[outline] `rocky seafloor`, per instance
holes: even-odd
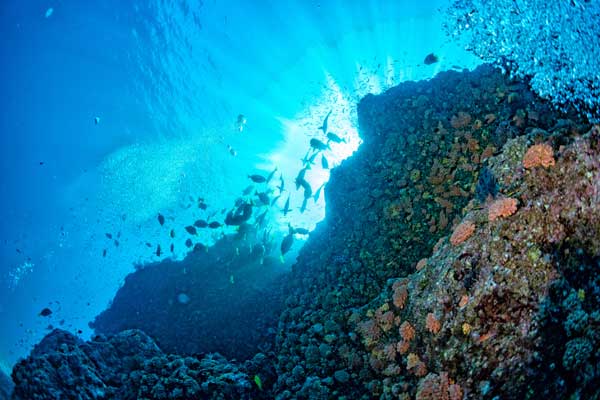
[[[207,398],[348,399],[455,399],[600,398],[600,130],[573,114],[559,112],[528,90],[527,82],[513,81],[487,65],[470,72],[445,72],[426,82],[406,82],[378,96],[367,95],[358,105],[360,132],[363,142],[356,154],[333,170],[327,188],[327,217],[311,234],[283,286],[287,296],[272,338],[252,357],[237,357],[247,361],[234,361],[215,354],[216,345],[202,345],[200,354],[167,354],[149,336],[136,329],[83,341],[64,331],[54,330],[13,371],[14,399],[203,399]],[[178,336],[181,341],[202,341],[204,336]]]

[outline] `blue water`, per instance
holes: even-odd
[[[185,247],[177,242],[175,254],[165,251],[160,258],[146,244],[166,243],[168,233],[155,220],[159,211],[181,226],[195,217],[190,198],[203,197],[214,211],[229,207],[249,182],[246,174],[267,173],[277,167],[290,188],[301,161],[327,112],[332,111],[330,123],[349,142],[336,147],[328,161],[333,167],[359,147],[355,103],[367,93],[377,93],[404,80],[425,79],[453,66],[471,68],[478,62],[457,44],[448,42],[442,30],[440,9],[447,2],[387,1],[191,1],[132,2],[110,1],[4,1],[0,7],[1,94],[0,143],[2,222],[0,226],[0,367],[6,370],[47,332],[48,324],[89,336],[88,322],[106,306],[133,265],[170,257],[183,259]],[[285,233],[288,223],[311,228],[326,215],[323,197],[302,214],[298,210],[303,194],[290,191],[293,210],[286,218],[279,214],[279,231]],[[328,171],[316,168],[306,174],[315,189],[328,180]],[[434,65],[423,65],[423,58],[433,51],[441,60]],[[219,236],[212,231],[201,238],[208,245]],[[235,121],[240,113],[248,120],[241,131]],[[49,319],[37,315],[46,306],[54,311]]]

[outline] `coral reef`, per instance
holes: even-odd
[[[0,371],[0,400],[8,400],[13,390],[13,386],[14,386],[10,378],[2,371]]]
[[[260,369],[266,371],[262,366],[267,361],[261,353],[244,366],[229,362],[217,354],[210,354],[200,357],[185,357],[164,354],[153,341],[141,331],[133,330],[124,331],[108,339],[100,335],[87,343],[65,331],[54,330],[37,345],[28,358],[19,362],[15,367],[12,374],[15,385],[13,396],[14,400],[55,399],[188,399],[194,398],[211,399],[223,399],[228,398],[245,399],[268,398],[263,390],[258,388],[248,371]],[[262,380],[268,382],[267,375]]]
[[[562,1],[526,0],[517,2],[513,0],[497,0],[493,2],[482,0],[454,0],[447,13],[447,33],[454,38],[466,39],[470,50],[487,62],[494,62],[505,67],[513,74],[520,77],[531,76],[531,87],[542,97],[549,98],[556,104],[566,108],[572,106],[586,113],[589,119],[597,122],[600,118],[600,82],[595,61],[600,57],[600,39],[598,35],[598,16],[600,12],[600,3],[593,1]]]
[[[514,81],[488,65],[471,72],[444,72],[428,82],[407,82],[379,96],[367,96],[358,104],[360,128],[364,142],[355,155],[333,170],[327,188],[327,218],[312,232],[289,276],[278,282],[287,297],[279,317],[274,347],[238,365],[218,356],[168,356],[139,331],[118,332],[121,322],[104,329],[115,335],[85,343],[63,332],[53,332],[13,372],[17,398],[33,398],[32,393],[70,393],[74,384],[82,384],[88,398],[110,392],[112,398],[250,398],[303,399],[527,399],[600,398],[600,274],[600,130],[575,114],[560,112],[528,90],[526,83]],[[183,304],[169,304],[185,281],[207,279],[225,280],[221,273],[191,272],[203,263],[190,258],[189,270],[156,275],[151,266],[140,271],[125,285],[130,292],[123,303],[117,294],[111,313],[119,310],[118,322],[130,317],[132,299],[140,295],[139,305],[168,329],[183,323],[184,331],[170,347],[188,352],[205,342],[215,349],[218,340],[186,330]],[[245,348],[227,336],[223,348],[228,356],[249,355],[265,337],[255,341],[250,331],[252,346]],[[224,313],[237,305],[228,302],[218,309]],[[234,327],[240,340],[247,331],[239,325]],[[156,276],[167,277],[165,285],[156,287]],[[207,335],[216,325],[201,325]],[[215,265],[231,258],[221,258],[205,265]],[[136,285],[147,285],[152,289],[134,290]],[[179,312],[173,320],[162,315]],[[131,334],[135,343],[123,345]],[[260,333],[259,323],[250,327]]]

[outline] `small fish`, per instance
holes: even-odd
[[[264,390],[263,389],[263,387],[261,379],[259,376],[260,375],[254,375],[254,382],[260,391]]]
[[[322,155],[321,160],[321,165],[323,169],[329,169],[329,167],[328,160],[324,157],[326,156]]]
[[[297,190],[300,188],[301,184],[304,180],[305,174],[307,170],[306,166],[305,168],[301,169],[298,174],[295,180],[296,190]]]
[[[171,243],[170,248],[171,253],[174,253],[174,245],[175,244]]]
[[[322,188],[326,185],[325,184],[324,182],[317,190],[314,196],[314,202],[316,203],[319,199]]]
[[[162,253],[160,244],[158,244],[156,250],[156,256],[160,257]]]
[[[282,176],[282,174],[280,174],[280,184],[277,188],[279,189],[280,193],[281,194],[285,189],[285,184],[284,180]]]
[[[297,183],[304,188],[304,198],[307,199],[312,197],[312,189],[310,185],[306,180],[303,179]]]
[[[306,197],[303,201],[303,202],[300,208],[300,212],[303,213],[306,209],[307,205],[307,201],[308,201]]]
[[[112,239],[112,234],[109,233],[105,233],[105,235],[108,239]]]
[[[263,205],[269,205],[270,203],[270,199],[267,193],[268,192],[256,192],[255,195],[258,196],[259,199]]]
[[[193,225],[198,228],[205,228],[209,226],[208,222],[204,220],[200,219],[200,220],[195,221]]]
[[[43,161],[39,161],[39,165],[41,166],[45,164],[45,162]]]
[[[247,121],[246,117],[242,114],[239,114],[236,121],[236,125],[239,132],[242,132],[247,122]]]
[[[250,185],[244,189],[242,193],[244,195],[248,195],[254,191],[254,185]]]
[[[39,316],[46,317],[50,316],[53,313],[51,309],[49,308],[45,308],[40,311]]]
[[[186,226],[185,229],[189,234],[193,235],[197,235],[197,231],[195,227],[193,226]]]
[[[170,233],[170,237],[173,238],[175,237],[175,233],[174,229],[171,229]]]
[[[285,217],[290,210],[290,196],[288,196],[288,197],[285,204],[284,209],[282,211]]]
[[[288,234],[284,238],[281,243],[280,249],[281,251],[281,257],[283,261],[283,256],[290,250],[293,244],[294,239],[293,234],[293,228],[289,227],[290,230]]]
[[[201,210],[205,210],[207,209],[207,205],[203,200],[199,200],[198,204],[198,208],[203,209]]]
[[[330,149],[330,148],[329,144],[326,144],[321,141],[321,140],[314,138],[313,137],[310,141],[310,146],[314,149],[318,151],[327,150],[325,149]]]
[[[325,118],[321,127],[317,128],[321,130],[322,130],[324,134],[326,134],[328,130],[328,120],[332,112],[333,111],[330,111]]]
[[[277,167],[275,167],[275,169],[270,173],[266,179],[266,183],[269,183],[272,178],[277,170]]]
[[[119,245],[120,244],[118,240],[114,240],[114,243],[115,247],[118,247]]]
[[[439,59],[434,53],[430,53],[425,57],[424,62],[425,65],[430,65],[438,62],[439,60]]]
[[[212,229],[216,229],[222,226],[218,221],[213,221],[208,224],[208,227]]]
[[[258,183],[262,183],[266,182],[266,178],[264,176],[256,174],[252,175],[248,175],[248,178],[252,180],[253,182]]]
[[[147,247],[152,247],[152,244],[148,242],[145,243]]]
[[[165,217],[161,214],[159,212],[157,219],[158,217],[158,221],[161,226],[163,226],[165,221]]]
[[[232,146],[228,145],[227,146],[228,150],[231,155],[235,157],[236,155],[237,157],[237,152]]]
[[[271,201],[270,205],[273,206],[281,196],[281,194],[277,195],[279,196],[274,197]]]
[[[102,256],[105,257],[106,257],[107,253],[107,249],[103,249]]]
[[[45,13],[45,18],[49,18],[53,13],[54,11],[55,10],[51,7],[47,9]],[[98,118],[97,116],[96,118]]]
[[[346,141],[344,138],[340,138],[339,136],[332,132],[328,132],[327,134],[328,142],[330,141],[336,143],[346,143]]]
[[[191,248],[193,245],[193,243],[191,239],[189,237],[185,242],[185,246],[189,248]]]

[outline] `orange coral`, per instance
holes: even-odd
[[[440,322],[435,316],[433,313],[428,313],[426,317],[426,327],[431,333],[436,334],[440,331],[441,327],[441,323]]]
[[[406,341],[411,341],[415,336],[415,330],[412,326],[407,320],[400,325],[399,332],[402,338]]]
[[[523,159],[523,166],[528,169],[530,169],[538,166],[542,166],[546,168],[555,165],[555,160],[553,154],[553,150],[551,146],[547,144],[538,144],[530,147],[527,151]]]
[[[438,375],[432,372],[419,381],[416,397],[416,400],[462,400],[463,394],[461,387],[453,382],[448,376],[447,372],[442,372]]]
[[[403,340],[397,343],[397,352],[401,354],[405,354],[408,350],[410,346],[410,342],[405,340]]]
[[[419,271],[423,269],[427,264],[428,260],[427,258],[422,258],[421,261],[420,259],[416,265],[416,270]]]
[[[472,118],[471,118],[470,114],[461,111],[456,115],[451,118],[451,126],[456,129],[464,128],[465,127],[470,124]]]
[[[496,200],[490,204],[488,211],[488,215],[489,221],[494,221],[499,218],[502,218],[510,216],[516,212],[517,208],[517,200],[513,198],[502,198]]]
[[[462,308],[463,307],[467,304],[469,300],[469,296],[467,295],[462,295],[458,305]]]
[[[463,242],[467,239],[474,233],[475,229],[475,224],[470,221],[465,221],[458,225],[451,236],[450,239],[451,244],[455,246]]]
[[[395,287],[393,293],[392,298],[394,306],[400,309],[404,308],[406,301],[408,297],[408,290],[405,284],[403,285],[399,285]]]

